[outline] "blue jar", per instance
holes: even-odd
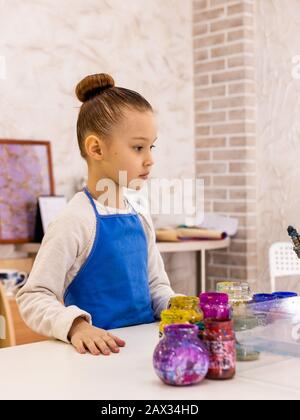
[[[283,299],[297,297],[298,295],[297,293],[293,292],[276,292],[272,294],[277,299]]]
[[[262,293],[258,294],[254,294],[253,297],[253,302],[259,303],[271,301],[276,299],[276,297],[272,294],[265,294]]]
[[[253,299],[250,306],[254,315],[257,319],[260,326],[266,326],[268,322],[268,315],[270,310],[273,309],[276,304],[277,300],[278,301],[276,297],[272,294],[255,294],[254,296],[253,294]]]

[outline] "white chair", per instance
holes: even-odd
[[[270,271],[271,291],[272,293],[276,291],[276,286],[275,282],[277,277],[281,277],[300,274],[300,260],[294,251],[292,242],[277,242],[272,244],[269,250],[269,263]]]

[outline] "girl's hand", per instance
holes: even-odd
[[[111,352],[118,353],[119,351],[119,347],[125,347],[125,341],[115,336],[103,329],[97,328],[89,324],[85,319],[81,318],[75,319],[69,332],[68,337],[72,344],[79,353],[83,354],[87,351],[94,355],[104,354],[105,355],[110,355]]]

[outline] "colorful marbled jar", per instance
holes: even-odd
[[[170,385],[175,385],[179,386],[195,384],[203,380],[207,374],[209,362],[209,357],[206,349],[204,345],[198,337],[198,326],[189,324],[174,324],[166,326],[164,330],[165,336],[158,344],[155,349],[153,356],[153,365],[156,373],[163,382]]]

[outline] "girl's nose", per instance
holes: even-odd
[[[153,165],[154,163],[154,161],[150,153],[147,157],[147,158],[144,163],[145,166],[149,167]]]
[[[151,166],[155,163],[154,162],[152,158],[150,158],[146,160],[144,164],[144,166],[150,167]]]

